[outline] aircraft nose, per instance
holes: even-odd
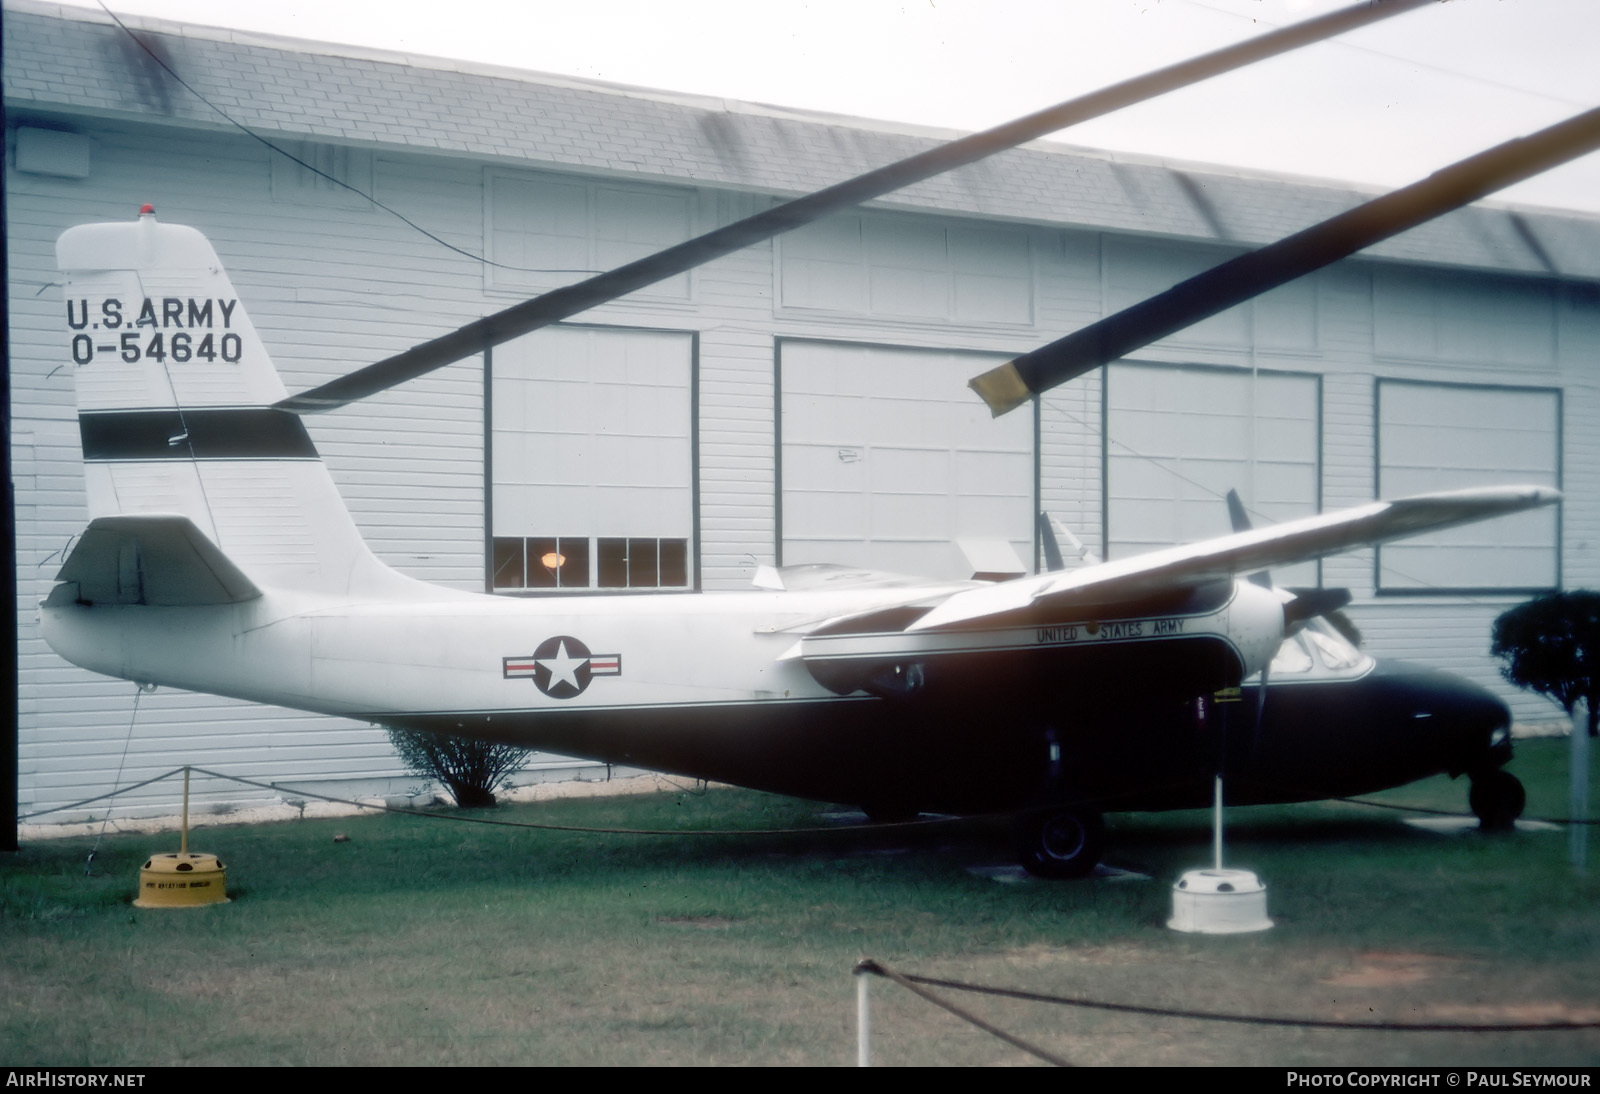
[[[1511,712],[1507,704],[1483,687],[1459,677],[1410,665],[1393,664],[1396,674],[1409,682],[1411,719],[1416,728],[1429,733],[1450,758],[1450,772],[1454,774],[1491,769],[1503,765],[1511,756],[1510,734]]]

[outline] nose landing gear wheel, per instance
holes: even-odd
[[[1019,861],[1028,872],[1040,877],[1060,879],[1080,878],[1092,873],[1103,853],[1105,838],[1104,822],[1100,813],[1092,811],[1064,810],[1055,812],[1024,814],[1017,819],[1016,842]]]
[[[1524,787],[1514,775],[1502,769],[1472,774],[1468,800],[1471,810],[1480,820],[1480,829],[1484,831],[1510,831],[1524,810],[1526,796]]]

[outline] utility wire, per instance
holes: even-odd
[[[177,83],[230,124],[254,140],[317,176],[358,196],[391,215],[430,240],[458,254],[491,267],[517,272],[555,274],[593,274],[599,271],[591,269],[551,269],[522,267],[499,262],[477,254],[451,243],[420,225],[396,209],[353,185],[309,163],[240,122],[185,80],[165,60],[126,25],[103,1],[99,0],[99,6],[136,45]]]
[[[1329,41],[1329,45],[1346,51],[1359,53],[1472,83],[1542,99],[1567,106],[1580,108],[1587,105],[1585,101],[1475,74],[1343,40],[1335,39]],[[1185,0],[1190,6],[1260,26],[1279,27],[1279,23],[1224,9],[1196,0]]]

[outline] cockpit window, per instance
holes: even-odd
[[[1283,642],[1271,663],[1269,671],[1274,675],[1310,672],[1313,666],[1311,657],[1298,636],[1292,636]]]
[[[1336,671],[1354,668],[1362,664],[1365,658],[1363,654],[1342,637],[1318,619],[1315,624],[1302,632],[1327,668]]]

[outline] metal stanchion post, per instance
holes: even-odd
[[[870,1067],[870,1019],[868,974],[859,967],[855,971],[857,987],[857,1012],[858,1034],[857,1067]]]
[[[1569,815],[1575,823],[1569,825],[1569,861],[1579,873],[1585,872],[1587,835],[1588,803],[1590,747],[1587,704],[1581,700],[1573,708],[1570,733],[1570,796]]]

